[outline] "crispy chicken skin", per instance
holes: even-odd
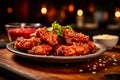
[[[33,37],[29,39],[25,39],[22,37],[18,37],[15,42],[14,46],[15,50],[16,48],[22,50],[28,50],[32,49],[33,46],[36,46],[40,44],[41,42],[41,40],[42,39]]]
[[[46,27],[42,27],[44,28],[40,28],[36,31],[36,35],[40,37],[42,41],[46,42],[48,44],[53,46],[57,44],[58,44],[58,38],[55,32],[53,31],[48,31],[47,32]]]
[[[96,52],[97,49],[95,44],[94,43],[90,41],[89,36],[85,35],[82,33],[78,33],[71,29],[63,28],[62,31],[62,35],[64,36],[59,36],[52,30],[53,31],[48,31],[47,32],[46,27],[42,27],[44,28],[40,28],[35,31],[36,32],[30,35],[31,38],[29,39],[25,39],[22,37],[18,37],[15,42],[14,47],[16,49],[23,50],[24,52],[24,50],[28,51],[28,54],[45,55],[51,55],[51,53],[55,56],[78,56],[82,55],[91,54],[95,52]]]
[[[49,45],[45,44],[40,44],[42,45],[35,46],[30,50],[28,50],[28,53],[31,54],[42,55],[46,55],[50,54],[50,53],[52,49],[53,48]]]
[[[92,53],[96,52],[97,48],[95,44],[93,42],[89,41],[88,43],[90,51],[90,53]]]
[[[59,55],[64,56],[75,56],[84,55],[89,53],[93,53],[96,52],[96,46],[97,45],[93,44],[94,43],[90,41],[89,36],[87,36],[81,33],[78,33],[70,29],[68,29],[64,28],[62,31],[63,35],[63,37],[65,40],[67,44],[67,45],[62,44],[64,45],[57,45],[57,47],[55,47],[54,55],[61,56]]]
[[[57,49],[56,47],[55,51],[54,55],[59,56],[75,56],[84,55],[90,53],[92,53],[96,51],[96,46],[92,43],[91,42],[87,44],[81,44],[77,43],[73,45],[63,45],[59,46],[61,45],[57,46]]]
[[[66,40],[67,44],[81,43],[85,43],[89,42],[89,36],[87,36],[81,33],[78,33],[73,30],[64,28],[62,31],[63,35],[63,38]]]

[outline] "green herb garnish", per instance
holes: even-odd
[[[65,28],[71,29],[73,28],[69,25],[65,26],[63,26],[58,23],[56,22],[58,21],[54,21],[51,26],[52,26],[53,30],[55,31],[58,36],[62,36],[62,29]]]

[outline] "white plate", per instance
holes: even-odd
[[[47,62],[60,63],[68,63],[79,62],[91,59],[92,58],[94,58],[103,54],[104,52],[105,50],[106,52],[106,47],[103,45],[99,43],[94,43],[97,47],[98,48],[100,49],[96,52],[92,54],[90,54],[79,56],[52,56],[38,55],[29,54],[18,50],[16,49],[14,49],[13,45],[14,47],[14,42],[11,42],[7,44],[7,49],[12,52],[16,55],[23,57],[27,59],[29,59],[35,61]]]

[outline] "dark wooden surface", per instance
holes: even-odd
[[[88,61],[77,63],[61,64],[38,62],[31,61],[20,57],[15,55],[11,52],[6,49],[0,49],[0,68],[4,69],[9,72],[13,73],[13,75],[17,75],[24,78],[34,80],[108,80],[104,75],[111,72],[115,72],[120,73],[120,46],[116,46],[114,49],[104,52],[105,53],[101,56]],[[20,79],[22,80],[22,78]]]
[[[15,55],[11,52],[6,49],[0,49],[0,79],[5,80],[14,80],[12,79],[19,80],[29,79],[32,80],[110,80],[104,76],[105,74],[109,73],[113,73],[115,72],[120,73],[120,47],[118,43],[118,46],[117,46],[111,50],[103,52],[105,53],[99,57],[93,59],[88,61],[78,63],[64,64],[60,64],[37,62],[28,60]],[[3,39],[7,42],[9,42],[8,37],[7,39],[7,34],[0,34],[0,40],[4,40]],[[1,77],[2,75],[4,78]]]

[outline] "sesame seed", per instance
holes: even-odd
[[[110,57],[108,60],[112,60]]]
[[[103,63],[106,63],[106,61],[103,61]]]
[[[94,70],[98,68],[94,67],[93,67]]]
[[[90,65],[87,65],[87,67],[90,67]]]
[[[93,70],[92,74],[96,74],[95,70],[94,72]]]
[[[79,72],[83,72],[83,69],[80,69]]]
[[[95,65],[93,65],[93,67],[98,67]]]
[[[106,64],[108,61],[109,60],[106,60]]]
[[[105,66],[105,64],[102,65]]]
[[[114,58],[113,61],[115,62],[119,61],[118,60]]]
[[[112,55],[112,57],[115,57],[115,55]]]
[[[99,66],[102,66],[102,64],[99,64]]]
[[[113,63],[113,65],[117,65],[117,63]]]
[[[99,62],[103,61],[101,60],[103,59],[99,59]]]
[[[108,70],[106,67],[105,70]]]
[[[103,58],[103,60],[106,60],[106,58]]]

